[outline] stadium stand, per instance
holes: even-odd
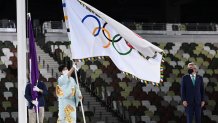
[[[155,86],[151,83],[145,83],[131,76],[125,74],[118,70],[109,57],[102,57],[91,59],[82,60],[78,65],[80,69],[79,76],[82,88],[81,89],[84,96],[84,107],[87,120],[88,123],[115,123],[119,122],[138,123],[185,123],[186,120],[184,112],[184,108],[181,104],[180,91],[180,78],[187,72],[186,64],[190,62],[195,62],[199,67],[199,74],[203,76],[206,95],[206,105],[203,109],[202,123],[214,123],[218,122],[218,106],[217,102],[218,90],[217,78],[218,72],[218,43],[197,43],[193,42],[189,43],[171,42],[154,42],[152,43],[165,50],[164,77],[164,82],[157,86]],[[18,117],[17,110],[17,72],[16,41],[8,41],[4,40],[0,42],[0,97],[1,101],[0,110],[0,123],[12,123],[17,122]],[[45,123],[52,123],[56,122],[58,113],[57,105],[58,105],[55,93],[55,87],[57,83],[56,75],[58,74],[55,70],[52,76],[44,76],[51,71],[41,58],[39,60],[40,76],[40,80],[45,82],[49,92],[46,98]],[[37,47],[59,64],[64,63],[68,65],[71,58],[69,45],[71,44],[66,41],[51,41]],[[192,31],[197,29],[188,24],[184,25],[180,24],[178,25],[171,25],[173,30],[183,30]],[[204,25],[200,26],[196,24],[198,28],[204,31],[208,30],[212,31],[216,31],[215,24],[210,24],[204,27]],[[143,29],[143,24],[134,24],[132,28]],[[62,28],[60,23],[54,23],[54,28]],[[166,30],[166,26],[159,24],[160,28],[156,30]],[[82,122],[82,116],[80,112],[78,115],[78,122]],[[112,113],[115,118],[112,122],[110,113]],[[146,23],[144,26],[147,28]]]
[[[203,76],[204,78],[206,94],[207,104],[204,112],[203,121],[208,122],[208,119],[211,122],[216,121],[217,114],[213,114],[215,108],[217,108],[215,98],[216,93],[215,88],[217,88],[217,76],[216,78],[217,72],[217,59],[218,55],[216,51],[218,48],[216,44],[204,43],[206,44],[200,43],[153,43],[166,51],[165,63],[164,82],[161,86],[154,86],[150,84],[141,83],[140,81],[136,79],[126,75],[119,71],[110,59],[106,57],[98,60],[86,60],[84,64],[80,66],[82,67],[80,72],[82,85],[94,95],[105,105],[118,116],[125,121],[130,121],[134,123],[141,122],[141,121],[148,122],[158,122],[162,123],[167,121],[172,122],[185,122],[184,108],[181,104],[180,91],[180,77],[185,74],[187,70],[185,67],[186,64],[190,62],[195,62],[199,67],[199,74]],[[70,55],[65,52],[67,46],[63,43],[58,45],[47,42],[47,49],[52,49],[51,47],[57,47],[58,51],[61,55],[57,56],[52,50],[48,51],[57,61],[64,61],[60,59],[65,59]],[[160,115],[165,114],[167,115]]]

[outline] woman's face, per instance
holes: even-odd
[[[68,74],[69,71],[68,70],[66,66],[62,71],[63,76],[64,75]]]

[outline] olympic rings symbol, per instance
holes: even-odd
[[[101,25],[100,21],[96,16],[92,15],[87,15],[82,19],[82,23],[84,23],[85,20],[90,17],[95,19],[97,21],[98,25],[98,27],[94,28],[93,32],[92,33],[95,37],[99,35],[101,30],[102,30],[104,36],[108,41],[108,43],[102,47],[105,48],[109,48],[109,47],[112,42],[112,45],[117,52],[121,55],[129,55],[127,54],[131,53],[132,49],[135,49],[127,42],[126,42],[128,47],[131,48],[126,52],[121,52],[116,48],[115,43],[119,42],[120,40],[121,42],[122,37],[118,34],[117,34],[111,38],[111,34],[110,33],[106,28],[107,23],[105,22],[102,28]]]
[[[121,55],[129,55],[127,54],[131,53],[132,49],[134,49],[134,48],[130,43],[126,42],[127,45],[130,49],[126,52],[122,53],[124,52],[121,52],[116,48],[115,43],[119,42],[122,38],[119,34],[116,34],[112,39],[111,36],[110,32],[106,29],[106,27],[107,23],[105,22],[103,26],[104,27],[101,27],[101,23],[99,19],[96,16],[92,15],[87,15],[82,19],[82,23],[84,23],[85,20],[90,17],[95,19],[97,21],[98,25],[98,27],[94,28],[93,32],[92,33],[95,37],[99,35],[101,30],[102,30],[104,36],[109,42],[104,46],[102,47],[107,48],[109,48],[111,42],[112,44],[112,45],[117,52]],[[148,57],[143,56],[139,51],[139,53],[140,55],[147,59],[151,58],[155,58],[157,56],[157,52],[156,51],[153,57],[146,56]],[[137,34],[136,34],[139,38],[143,38]]]

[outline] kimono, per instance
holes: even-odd
[[[59,116],[57,123],[76,123],[76,107],[78,106],[79,100],[80,102],[79,96],[81,96],[81,90],[80,92],[79,87],[75,81],[72,77],[68,77],[67,75],[61,75],[58,79],[58,85],[56,87],[56,93],[58,97],[58,111],[59,109],[58,118]]]

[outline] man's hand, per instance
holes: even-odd
[[[40,89],[36,86],[34,86],[33,89],[33,91],[40,92],[42,90]]]
[[[185,107],[189,106],[188,105],[187,101],[183,101],[183,106]]]
[[[201,107],[204,107],[205,103],[203,100],[201,103]]]
[[[32,104],[35,104],[33,105],[38,106],[38,101],[34,100],[32,100]]]

